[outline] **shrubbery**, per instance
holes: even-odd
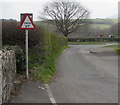
[[[5,45],[9,45],[14,46],[12,45],[17,45],[23,48],[24,48],[25,44],[24,46],[25,40],[25,36],[24,38],[25,34],[24,36],[24,31],[19,29],[19,23],[17,21],[13,20],[2,20],[2,45],[4,46]]]
[[[36,26],[36,29],[34,30],[29,30],[29,67],[32,68],[35,63],[39,64],[43,64],[51,56],[55,54],[60,51],[63,46],[67,45],[67,38],[64,37],[48,31],[44,29],[44,28],[40,26]],[[24,62],[24,65],[20,63],[17,65],[23,69],[22,67],[25,67],[25,63],[24,60],[22,59],[25,59],[25,30],[20,30],[19,27],[19,22],[18,22],[14,20],[2,20],[2,31],[3,37],[2,35],[3,41],[3,46],[9,45],[12,46],[19,46],[19,48],[16,47],[17,55],[18,59],[23,63]],[[23,51],[21,52],[20,53],[20,48]]]

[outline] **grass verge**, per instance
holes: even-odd
[[[120,45],[110,45],[106,46],[103,47],[107,47],[114,48],[114,50],[116,54],[120,54]]]
[[[100,42],[68,42],[69,45],[104,45],[106,43]]]
[[[104,47],[109,47],[116,48],[120,47],[120,45],[109,45]]]
[[[116,54],[120,54],[120,48],[115,48],[114,50]]]
[[[35,80],[40,80],[42,82],[47,83],[51,82],[52,78],[55,76],[56,72],[56,63],[60,55],[63,51],[64,49],[68,48],[68,46],[64,46],[59,52],[55,53],[51,56],[46,58],[45,62],[42,64],[36,63],[30,64],[31,68],[34,68],[32,69],[36,70],[34,77]]]

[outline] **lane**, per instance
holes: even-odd
[[[56,78],[50,85],[53,95],[57,103],[117,103],[118,99],[118,79],[117,75],[118,73],[117,58],[118,57],[109,55],[108,57],[104,59],[104,53],[102,56],[89,53],[90,48],[94,49],[95,48],[99,46],[71,46],[71,48],[67,49],[61,56],[59,60],[57,68],[58,70]],[[109,61],[108,59],[109,57]]]

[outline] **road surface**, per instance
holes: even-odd
[[[116,55],[108,49],[108,51],[104,51],[100,50],[100,52],[98,47],[102,47],[101,46],[95,45],[74,45],[70,48],[66,49],[59,59],[57,66],[58,71],[56,77],[50,85],[50,88],[55,99],[57,103],[118,103],[118,59],[117,55]],[[90,49],[95,50],[96,50],[97,47],[98,52],[99,53],[89,53]]]

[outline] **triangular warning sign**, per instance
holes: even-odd
[[[32,20],[28,14],[26,14],[20,26],[20,29],[35,29],[35,26],[33,22],[32,21]]]

